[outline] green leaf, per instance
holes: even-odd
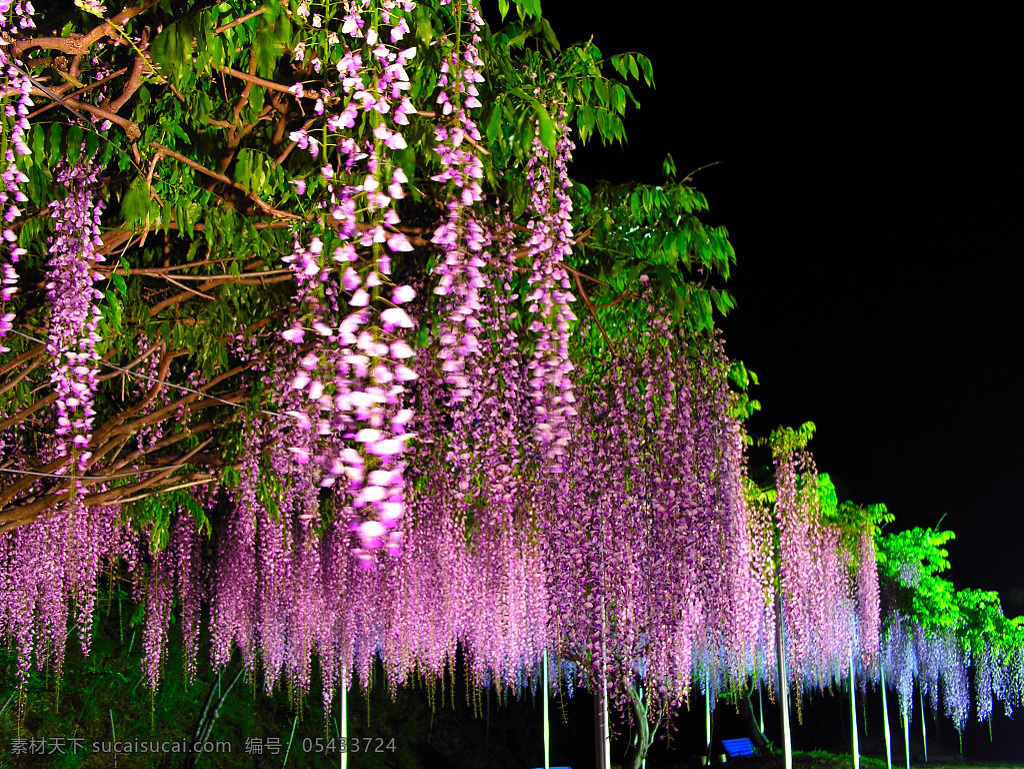
[[[32,155],[38,158],[44,157],[44,151],[46,138],[42,128],[39,124],[34,124],[32,128],[31,143]]]
[[[536,126],[533,120],[526,120],[521,118],[520,123],[520,147],[524,155],[530,155],[532,152],[532,146],[533,140],[536,135]]]
[[[555,125],[544,105],[536,98],[528,94],[521,88],[511,89],[512,93],[528,101],[534,109],[538,119],[540,140],[549,153],[555,151],[557,138]],[[532,142],[534,131],[530,130],[529,142],[525,142],[525,133],[523,143],[524,151],[529,151],[529,147]]]
[[[435,41],[434,28],[430,17],[424,10],[421,14],[419,7],[416,12],[419,17],[416,23],[416,35],[422,42],[429,45]]]
[[[52,167],[62,156],[62,146],[61,142],[62,134],[62,125],[56,122],[51,125],[50,133],[49,160]]]
[[[151,190],[144,177],[139,175],[132,183],[122,201],[121,210],[122,217],[129,226],[134,226],[148,223],[151,211],[150,204]]]
[[[95,155],[99,145],[100,138],[98,134],[93,131],[89,131],[85,136],[85,146],[86,148],[85,153],[86,157],[91,158]]]
[[[556,52],[561,50],[561,46],[549,22],[545,19],[539,19],[541,35],[546,45],[551,49]]]
[[[496,105],[492,107],[491,113],[485,127],[485,132],[489,142],[495,143],[501,134],[502,124],[502,110]]]
[[[556,144],[557,140],[555,124],[545,108],[538,102],[534,106],[538,114],[541,144],[551,153],[556,152]]]
[[[650,87],[654,87],[653,68],[651,61],[645,56],[641,54],[637,54],[636,59],[639,64],[641,70],[646,84]]]
[[[127,288],[125,278],[117,272],[111,274],[111,281],[118,290],[122,297],[127,298]]]

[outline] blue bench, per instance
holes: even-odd
[[[756,754],[756,749],[749,738],[736,738],[722,741],[723,746],[729,758],[748,756],[752,756]]]

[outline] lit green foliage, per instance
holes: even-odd
[[[735,398],[731,413],[733,417],[743,421],[747,420],[754,412],[761,410],[761,402],[751,397],[750,387],[759,385],[758,377],[755,372],[747,368],[743,361],[733,361],[729,370],[729,380],[734,388]],[[745,435],[744,440],[748,445],[752,445],[754,441],[751,436]]]
[[[772,431],[767,441],[776,455],[780,455],[795,451],[801,451],[806,449],[816,430],[816,425],[809,421],[804,423],[798,428],[793,428],[785,426],[781,426]]]
[[[909,530],[881,536],[876,539],[880,579],[898,588],[897,607],[906,615],[912,618],[926,630],[957,627],[960,622],[960,614],[955,600],[956,594],[952,582],[938,575],[950,569],[949,554],[944,545],[955,538],[954,532],[915,528]]]
[[[834,484],[828,474],[822,472],[819,476],[819,498],[821,502],[823,518],[840,531],[842,547],[848,553],[851,572],[856,572],[859,565],[859,539],[865,533],[877,538],[883,526],[894,521],[895,517],[889,513],[885,504],[881,503],[862,505],[846,500],[839,502]]]
[[[953,583],[939,575],[950,569],[949,554],[945,546],[955,538],[953,532],[915,528],[910,530],[877,537],[880,578],[895,590],[898,610],[913,620],[927,633],[937,630],[953,630],[962,644],[978,656],[988,646],[1008,652],[1024,647],[1024,617],[1007,618],[1003,612],[998,592],[973,589],[956,590]]]

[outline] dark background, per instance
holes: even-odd
[[[1013,115],[1020,100],[1022,63],[1015,13],[969,5],[902,8],[893,3],[821,4],[811,13],[772,4],[654,2],[609,7],[547,2],[543,9],[563,44],[592,37],[605,55],[636,50],[652,58],[657,88],[634,88],[643,106],[625,121],[630,142],[624,149],[589,146],[578,151],[573,173],[582,180],[659,181],[665,152],[672,152],[681,176],[710,162],[722,162],[696,174],[694,184],[709,196],[710,222],[727,226],[739,260],[729,284],[739,306],[723,324],[730,354],[758,373],[763,411],[749,422],[754,434],[766,435],[779,424],[817,423],[813,449],[820,469],[830,474],[842,497],[862,503],[885,502],[897,518],[894,528],[942,525],[958,534],[950,548],[956,585],[1000,590],[1007,615],[1024,614],[1024,582],[1018,554],[1024,529],[1020,502],[1022,409],[1020,391],[1021,278],[1021,120]]]

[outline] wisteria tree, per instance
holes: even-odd
[[[143,673],[151,689],[165,676],[171,618],[181,627],[186,678],[200,670],[200,635],[208,632],[211,664],[221,670],[238,654],[251,682],[304,694],[319,667],[325,709],[380,665],[392,690],[418,677],[439,679],[461,658],[473,686],[520,692],[547,678],[564,691],[582,684],[633,716],[643,738],[633,761],[639,766],[657,725],[698,691],[709,704],[726,690],[800,691],[879,671],[879,611],[872,511],[831,503],[806,448],[807,431],[778,433],[772,494],[757,492],[746,471],[749,372],[728,358],[712,319],[734,305],[723,285],[735,259],[726,230],[703,222],[708,203],[666,159],[663,185],[582,185],[571,180],[575,144],[622,142],[631,81],[653,82],[651,63],[639,53],[606,57],[590,42],[562,49],[535,0],[483,10],[471,0],[230,0],[215,5],[157,0],[126,7],[0,0],[4,172],[0,328],[0,637],[14,649],[21,681],[36,667],[60,670],[72,626],[86,654],[102,574],[128,579],[144,612]],[[990,624],[985,596],[974,596],[970,615]],[[975,652],[1002,664],[1007,654],[983,643]],[[984,689],[1001,697],[994,672]]]
[[[686,183],[586,188],[569,180],[574,141],[622,142],[630,79],[652,82],[651,64],[641,54],[606,57],[590,42],[562,50],[536,3],[501,4],[491,27],[472,2],[229,2],[210,7],[162,0],[121,8],[2,2],[5,186],[0,382],[0,572],[5,584],[0,630],[19,650],[21,670],[62,660],[65,621],[74,611],[84,647],[101,570],[129,569],[146,610],[149,682],[158,682],[170,613],[176,604],[190,635],[208,615],[215,663],[222,666],[236,647],[251,668],[306,689],[312,653],[319,654],[328,691],[366,673],[378,650],[395,685],[412,671],[440,673],[463,644],[481,681],[512,685],[530,676],[542,649],[582,662],[597,631],[555,625],[549,615],[562,523],[582,520],[568,502],[590,507],[605,492],[585,482],[591,456],[692,438],[659,433],[657,413],[677,413],[681,430],[696,413],[707,444],[674,455],[690,474],[715,472],[709,462],[742,462],[723,353],[710,334],[713,310],[728,311],[733,301],[720,285],[735,258],[724,230],[701,223],[707,201]],[[648,378],[615,413],[605,408],[625,365]],[[648,414],[643,431],[611,436],[607,427],[638,407]],[[644,479],[648,503],[657,484],[680,484],[681,464]],[[632,578],[625,566],[595,560],[581,570]],[[569,467],[582,467],[571,498],[561,496]],[[628,621],[608,605],[609,624]]]

